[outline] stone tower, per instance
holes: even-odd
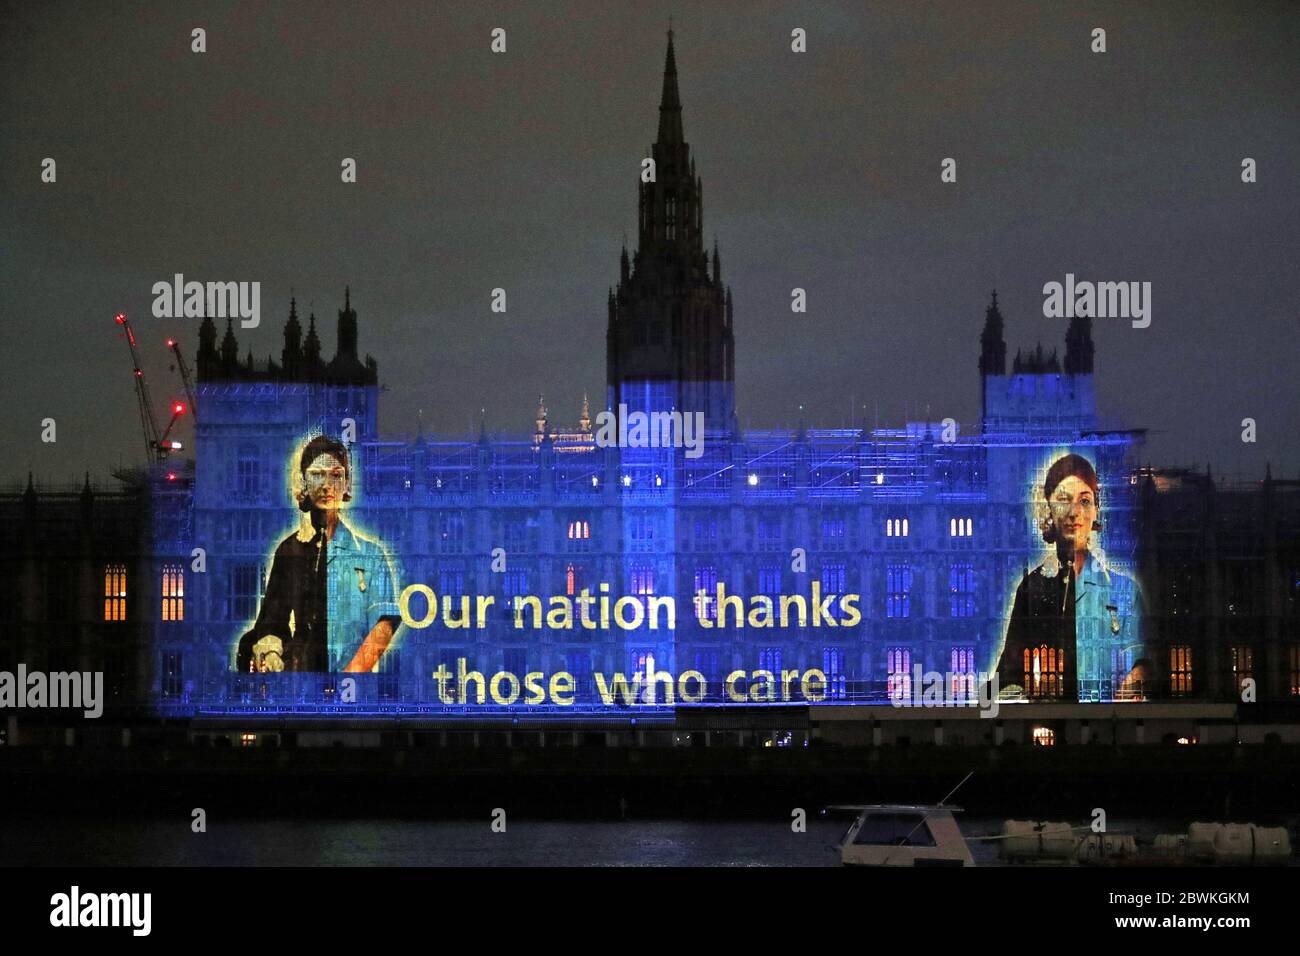
[[[702,411],[710,427],[730,427],[734,411],[734,347],[731,292],[721,281],[720,260],[715,242],[712,259],[704,244],[702,185],[684,135],[672,33],[670,29],[664,70],[657,138],[650,151],[653,162],[653,180],[642,165],[638,186],[638,236],[635,254],[630,258],[623,248],[618,286],[610,292],[608,306],[607,357],[608,400],[611,409],[625,403],[630,410],[659,410]]]

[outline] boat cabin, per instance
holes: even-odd
[[[950,806],[900,805],[839,805],[828,807],[826,811],[851,811],[857,814],[838,847],[842,864],[849,866],[975,866],[975,861],[953,815],[961,809]]]

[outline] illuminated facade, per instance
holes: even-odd
[[[195,469],[125,494],[141,510],[131,533],[111,547],[77,546],[74,572],[63,571],[43,529],[84,505],[35,493],[5,500],[0,516],[24,547],[6,559],[8,659],[36,659],[41,603],[60,588],[48,575],[77,574],[79,636],[66,646],[85,667],[118,652],[101,624],[130,633],[124,693],[167,714],[450,714],[467,706],[441,697],[431,675],[464,659],[478,672],[570,672],[580,685],[576,710],[601,711],[592,690],[596,674],[697,671],[718,703],[730,673],[820,671],[825,703],[883,703],[925,671],[968,674],[992,668],[1006,630],[1011,596],[1045,549],[1031,504],[1048,463],[1066,449],[1089,459],[1100,477],[1101,542],[1110,566],[1144,583],[1152,673],[1145,696],[1224,699],[1251,677],[1264,700],[1300,696],[1300,485],[1271,479],[1250,489],[1216,487],[1208,476],[1180,475],[1140,466],[1141,431],[1107,426],[1097,416],[1089,320],[1070,322],[1063,361],[1039,348],[1007,360],[1004,323],[995,294],[985,312],[979,352],[980,417],[976,423],[920,422],[892,428],[739,430],[735,418],[733,305],[716,246],[710,256],[703,247],[703,184],[689,156],[670,45],[661,102],[655,182],[638,184],[639,248],[623,253],[608,303],[606,409],[704,413],[708,431],[699,458],[677,449],[601,446],[588,406],[573,429],[553,428],[542,402],[533,428],[514,434],[384,436],[378,430],[378,363],[358,354],[359,318],[345,290],[334,358],[325,361],[313,314],[305,335],[292,301],[279,361],[241,357],[231,324],[220,341],[210,319],[199,334]],[[423,584],[440,596],[493,595],[497,600],[484,628],[402,628],[398,641],[346,702],[336,674],[270,675],[235,671],[234,647],[264,598],[270,554],[299,521],[291,493],[295,454],[317,432],[349,438],[355,486],[352,519],[399,558],[403,584]],[[605,582],[615,595],[676,597],[677,628],[518,629],[508,607],[518,595],[576,596]],[[849,626],[840,608],[783,626],[755,626],[748,615],[754,596],[810,595],[857,593],[861,620]],[[1083,701],[1114,698],[1115,674],[1079,691]],[[719,586],[744,601],[744,627],[716,600]],[[738,685],[746,702],[767,703],[747,680]],[[517,714],[526,704],[486,709]]]

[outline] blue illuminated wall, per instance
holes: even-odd
[[[164,713],[242,711],[308,713],[610,712],[597,693],[593,675],[642,674],[651,657],[659,671],[700,671],[712,702],[728,702],[723,681],[736,670],[751,671],[822,671],[827,701],[879,701],[915,666],[942,672],[986,669],[998,656],[1014,586],[1044,553],[1029,502],[1047,461],[1065,449],[1087,456],[1102,477],[1107,558],[1115,567],[1133,571],[1133,498],[1128,481],[1137,433],[1100,428],[1093,404],[1091,375],[1017,374],[985,381],[985,421],[945,435],[944,423],[918,423],[901,428],[710,432],[700,458],[687,459],[680,450],[567,446],[525,435],[385,439],[376,433],[377,387],[221,382],[202,385],[193,493],[155,548],[161,562],[184,567],[185,619],[159,622],[157,700]],[[347,520],[390,550],[406,585],[422,583],[440,595],[493,595],[497,599],[484,628],[403,627],[376,674],[359,675],[352,700],[341,700],[338,674],[237,674],[233,668],[234,643],[258,610],[273,550],[300,520],[290,490],[291,463],[305,438],[320,430],[336,436],[349,418],[355,426],[355,497]],[[677,605],[677,629],[517,629],[508,607],[516,595],[573,595],[607,581],[612,596],[673,594]],[[824,593],[857,593],[863,620],[855,626],[704,628],[693,618],[698,587],[742,596],[810,594],[814,581]],[[575,703],[569,707],[443,703],[431,675],[441,664],[453,671],[462,657],[483,674],[569,671],[578,681]],[[206,571],[192,570],[192,548],[206,553]],[[493,551],[503,549],[505,570],[493,570]]]

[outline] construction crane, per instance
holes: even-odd
[[[197,404],[191,376],[178,342],[174,339],[169,338],[166,343],[175,356],[179,372],[182,379],[190,409],[193,418],[197,423]]]
[[[160,433],[152,409],[152,403],[144,373],[141,367],[135,337],[125,313],[116,313],[115,322],[123,327],[131,355],[138,408],[146,445],[147,460],[152,464],[164,462],[169,451],[181,449],[181,443],[168,438],[175,423],[184,412],[184,405],[178,402],[173,404],[172,417],[164,431]]]

